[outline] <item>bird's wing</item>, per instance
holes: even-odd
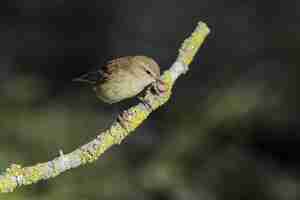
[[[120,69],[121,68],[127,67],[130,66],[131,61],[133,57],[134,56],[128,56],[124,57],[118,58],[108,61],[108,62],[106,66],[102,68],[103,74],[105,78],[105,74],[109,76],[109,75],[115,71]]]
[[[102,72],[100,71],[91,71],[89,72],[84,74],[77,78],[73,79],[73,81],[80,82],[86,82],[91,84],[95,84],[103,79],[102,74]]]
[[[111,60],[112,61],[108,61],[107,65],[102,67],[100,70],[88,72],[89,73],[84,74],[77,78],[73,79],[73,81],[86,82],[91,83],[89,84],[94,84],[108,80],[113,76],[118,74],[118,71],[129,67],[132,61],[133,56],[125,56],[127,57],[123,57]]]

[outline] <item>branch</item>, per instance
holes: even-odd
[[[151,112],[167,102],[171,95],[171,90],[177,78],[188,71],[188,67],[210,30],[205,23],[199,22],[196,28],[189,38],[184,41],[179,51],[178,57],[169,70],[165,71],[161,77],[161,80],[165,83],[166,91],[160,94],[153,93],[151,89],[147,89],[144,95],[140,98],[142,102],[125,111],[128,118],[126,121],[121,124],[117,121],[113,122],[110,128],[98,134],[98,136],[93,140],[70,153],[65,154],[61,151],[59,156],[50,161],[23,168],[21,165],[13,164],[0,176],[0,193],[12,192],[18,187],[35,183],[42,180],[53,178],[70,169],[93,162],[99,158],[107,149],[116,144],[120,144],[124,138],[128,136],[132,132],[149,116]]]

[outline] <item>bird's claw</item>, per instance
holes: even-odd
[[[118,121],[122,127],[126,130],[128,130],[128,126],[127,125],[130,120],[129,121],[130,115],[129,111],[126,110],[122,112],[117,118]]]
[[[167,91],[168,90],[167,86],[165,82],[159,79],[158,79],[154,85],[154,90],[157,95],[159,95]]]

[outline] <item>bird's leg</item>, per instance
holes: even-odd
[[[149,102],[144,99],[146,98],[141,97],[140,95],[138,98],[143,104],[147,110],[152,111],[153,109]]]
[[[146,95],[138,96],[138,98],[144,105],[147,110],[152,111],[153,109],[150,102],[149,102],[143,97],[147,96],[147,94],[151,93],[153,94],[160,95],[164,93],[168,90],[167,84],[161,80],[160,79],[156,79],[158,80],[152,85],[146,89],[145,94]]]

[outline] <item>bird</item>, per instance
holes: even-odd
[[[85,82],[91,84],[95,92],[97,97],[104,102],[110,104],[116,103],[121,101],[135,96],[144,90],[145,87],[156,81],[162,83],[160,80],[160,67],[155,60],[149,57],[141,55],[135,56],[128,56],[117,58],[107,62],[105,66],[97,70],[86,73],[72,80],[79,82]]]

